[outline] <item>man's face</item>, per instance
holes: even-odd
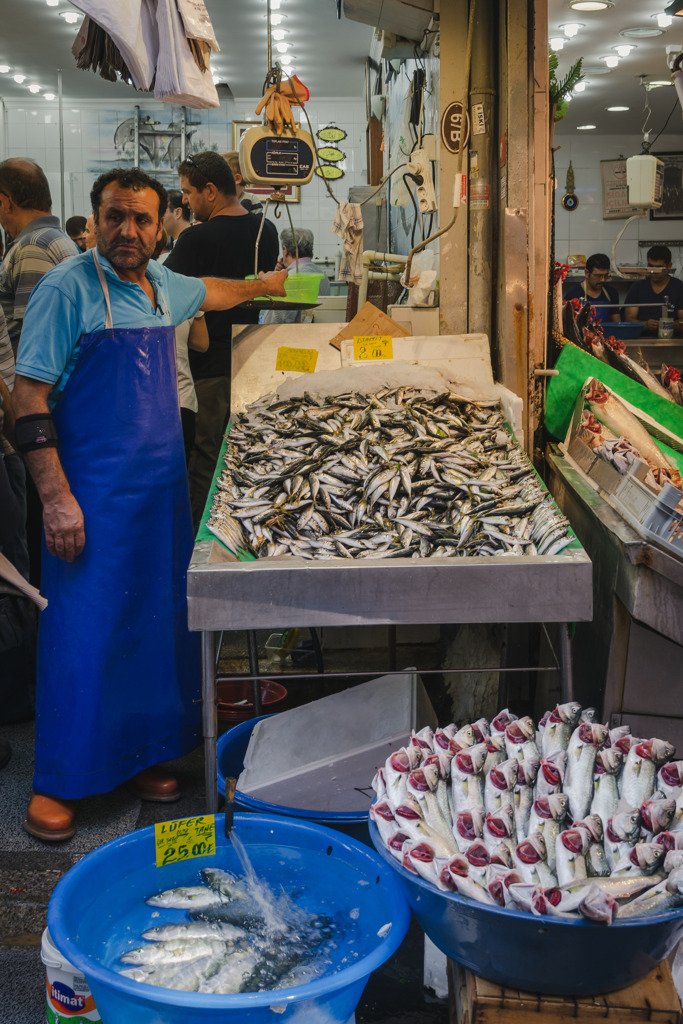
[[[84,234],[86,251],[94,248],[96,244],[96,240],[94,222],[94,217],[91,213],[87,219]]]
[[[659,283],[666,279],[671,268],[671,262],[668,263],[663,260],[652,260],[648,258],[647,265],[652,268],[659,268],[657,273],[648,275],[654,283]]]
[[[129,271],[138,269],[149,261],[161,236],[162,226],[159,217],[159,198],[152,188],[136,190],[125,189],[113,182],[103,189],[99,210],[95,216],[95,235],[100,253],[108,259],[117,271]]]
[[[180,179],[180,187],[183,197],[183,203],[189,207],[195,219],[200,222],[205,222],[210,218],[211,208],[205,189],[199,190],[194,186],[190,184],[188,178],[181,174]]]
[[[86,245],[86,234],[85,229],[81,234],[75,235],[70,236],[72,241],[77,245],[81,252],[85,251]]]
[[[604,286],[611,276],[609,269],[594,268],[591,270],[586,270],[586,280],[589,287],[594,291]]]

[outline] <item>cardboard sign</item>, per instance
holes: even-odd
[[[215,816],[211,814],[159,823],[155,824],[156,867],[184,860],[215,854]]]
[[[345,339],[351,339],[357,336],[381,336],[402,337],[411,335],[411,331],[407,329],[401,324],[388,316],[369,301],[357,312],[355,317],[338,332],[330,341],[330,345],[339,350],[341,346],[341,341]]]
[[[311,349],[288,347],[280,347],[277,349],[276,364],[276,370],[283,371],[290,371],[306,373],[311,373],[315,371],[318,355],[317,349]]]

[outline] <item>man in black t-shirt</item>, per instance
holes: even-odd
[[[633,283],[630,287],[625,300],[625,320],[631,322],[640,322],[644,324],[643,335],[656,337],[663,308],[666,304],[668,316],[676,322],[683,320],[683,282],[671,276],[672,256],[669,247],[665,245],[655,245],[647,251],[647,266],[655,271],[644,279]]]
[[[178,169],[183,200],[189,207],[198,223],[180,235],[166,261],[167,268],[186,276],[240,279],[255,273],[255,246],[263,218],[247,211],[237,197],[234,177],[227,162],[218,153],[205,151],[191,156],[181,162]],[[193,520],[196,529],[200,521],[213,476],[230,410],[231,330],[233,323],[258,323],[258,311],[235,307],[229,310],[206,313],[206,322],[209,338],[209,349],[204,353],[190,352],[190,361],[199,407],[197,415],[195,440],[188,464]],[[276,227],[265,219],[258,249],[258,271],[274,270],[278,257],[278,239]]]
[[[596,319],[603,321],[617,321],[621,319],[616,288],[607,283],[610,277],[610,259],[605,253],[595,253],[587,259],[585,267],[585,280],[569,287],[565,292],[563,297],[565,301],[577,298],[583,303],[588,303],[595,308]]]

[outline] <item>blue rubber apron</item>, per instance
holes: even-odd
[[[201,670],[199,636],[187,630],[186,577],[193,540],[177,389],[173,326],[113,329],[107,282],[94,250],[94,258],[107,309],[105,328],[81,337],[78,361],[53,411],[59,437],[60,458],[73,493],[84,514],[85,551],[70,564],[43,549],[42,588],[50,603],[40,618],[34,791],[66,799],[107,792],[145,768],[189,752],[201,740]]]

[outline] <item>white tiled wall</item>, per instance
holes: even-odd
[[[603,219],[601,170],[600,161],[635,155],[641,152],[641,136],[596,136],[577,133],[576,137],[555,134],[554,145],[560,147],[555,154],[555,256],[557,261],[566,263],[568,255],[590,255],[596,252],[604,252],[611,258],[613,244],[626,219]],[[651,220],[647,217],[633,222],[626,229],[616,249],[617,262],[623,265],[645,264],[645,249],[637,244],[639,240],[667,243],[683,239],[683,220]],[[570,213],[561,206],[570,159],[575,177],[575,191],[579,201],[578,209]],[[679,134],[660,137],[652,152],[680,152],[683,148],[683,136]],[[677,277],[683,277],[683,247],[671,245]]]
[[[64,104],[64,219],[75,214],[87,215],[90,211],[89,192],[96,177],[110,167],[132,163],[133,143],[121,143],[122,123],[134,116],[137,99],[143,119],[148,115],[161,129],[181,120],[181,108],[138,97],[115,105],[95,100]],[[58,114],[56,103],[37,98],[30,101],[5,101],[0,146],[0,159],[12,156],[29,156],[45,170],[51,187],[54,214],[61,217],[61,189]],[[306,104],[314,133],[328,124],[334,124],[348,132],[339,146],[347,156],[342,165],[346,177],[331,183],[334,194],[341,201],[346,201],[350,185],[366,184],[366,125],[364,100],[321,98]],[[315,256],[334,261],[339,241],[331,230],[336,208],[320,178],[314,176],[312,182],[300,190],[301,201],[290,206],[295,226],[307,227],[315,233]],[[193,150],[214,149],[220,152],[232,149],[232,120],[259,120],[253,112],[259,98],[251,100],[222,101],[219,108],[206,111],[188,110],[188,119],[201,122],[191,128]],[[177,187],[178,177],[167,157],[168,139],[159,149],[156,166],[151,159],[140,160],[142,169],[160,179],[166,187]],[[273,219],[279,230],[289,224],[286,212],[282,211],[280,219]],[[119,128],[119,144],[115,141]]]

